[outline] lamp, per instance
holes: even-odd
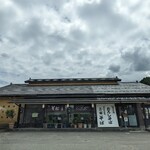
[[[69,104],[67,104],[67,109],[69,106]]]
[[[45,104],[44,105],[43,103],[42,108],[45,108]]]
[[[92,108],[94,108],[94,104],[93,103],[91,104]]]

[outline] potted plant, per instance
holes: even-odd
[[[84,128],[87,128],[87,124],[88,122],[86,118],[84,121]]]
[[[10,118],[11,120],[11,122],[9,124],[9,128],[12,129],[14,128],[14,123],[13,119],[15,115],[15,112],[12,108],[11,110],[7,110],[6,113],[6,117]]]
[[[47,128],[47,124],[46,117],[44,117],[43,122],[43,128]]]
[[[57,117],[56,115],[53,119],[54,124],[54,128],[58,128],[58,122]]]
[[[73,120],[74,128],[77,128],[77,122],[78,118],[76,117],[75,116]]]
[[[92,118],[90,114],[87,121],[88,123],[88,128],[91,128]]]
[[[63,119],[63,128],[67,128],[68,121],[66,116],[64,116]]]
[[[81,119],[81,115],[79,114],[77,118],[78,128],[82,128],[83,124]]]

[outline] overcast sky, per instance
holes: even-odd
[[[117,76],[124,81],[132,81],[141,80],[144,76],[149,76],[150,72],[150,0],[80,0],[0,0],[0,86],[10,83],[20,83],[29,78],[37,78],[88,77],[113,77]]]

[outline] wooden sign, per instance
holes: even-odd
[[[74,105],[74,111],[84,112],[88,112],[91,111],[91,105]]]
[[[60,105],[62,104],[58,105],[60,104],[56,105],[55,104],[53,105],[47,105],[47,111],[54,112],[55,112],[59,111],[57,112],[61,111],[65,111],[65,105]]]

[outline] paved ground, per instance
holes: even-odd
[[[40,131],[42,132],[0,132],[0,150],[150,150],[150,132],[44,132]]]

